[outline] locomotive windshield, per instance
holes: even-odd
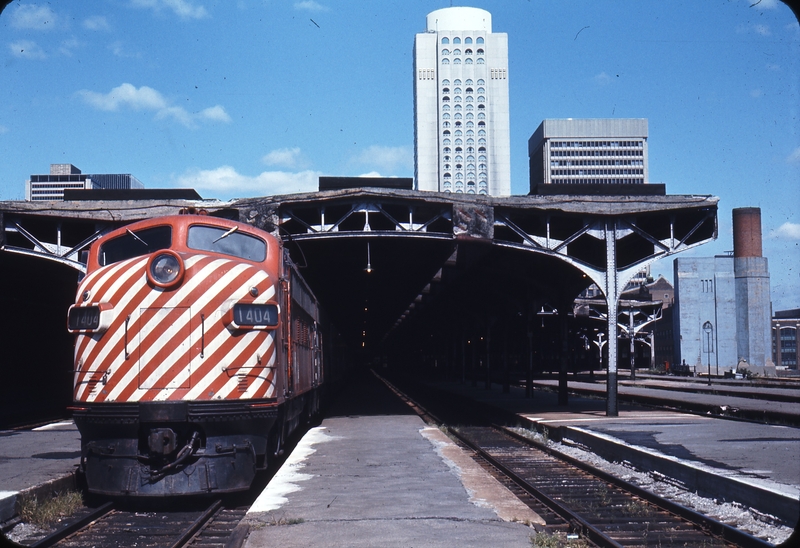
[[[230,255],[250,261],[261,262],[265,260],[267,248],[265,242],[259,238],[242,232],[238,232],[237,227],[230,229],[200,225],[194,225],[189,227],[187,246],[192,249],[208,251]]]
[[[99,264],[103,266],[171,247],[172,231],[170,226],[158,226],[136,231],[127,230],[126,233],[102,244],[99,251]]]

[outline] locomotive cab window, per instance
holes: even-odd
[[[266,243],[258,237],[238,231],[238,226],[230,229],[200,225],[194,225],[189,227],[187,246],[193,249],[220,253],[255,262],[263,262],[266,258]]]
[[[103,266],[135,257],[148,254],[163,249],[167,249],[171,246],[172,236],[171,226],[158,226],[136,231],[128,231],[124,234],[105,243],[99,249],[99,264]]]

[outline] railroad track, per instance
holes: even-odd
[[[548,530],[574,533],[597,546],[610,547],[633,546],[683,547],[690,546],[737,546],[749,548],[766,548],[774,545],[632,485],[597,469],[549,450],[544,446],[498,426],[460,426],[447,429],[460,444],[470,450],[478,461],[544,519]],[[427,422],[442,427],[441,422],[428,410],[385,379],[378,377]]]
[[[183,511],[165,510],[132,510],[115,507],[114,503],[108,502],[93,510],[86,510],[74,520],[29,546],[37,548],[44,548],[54,546],[61,548],[110,547],[164,548],[224,548],[229,542],[237,525],[246,512],[246,507],[225,508],[219,499],[205,507]]]

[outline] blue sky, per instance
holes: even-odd
[[[85,173],[132,173],[151,188],[194,187],[203,197],[225,199],[315,190],[318,175],[413,176],[412,47],[415,33],[424,32],[426,13],[452,4],[480,7],[493,13],[493,31],[508,33],[513,194],[528,191],[527,139],[544,118],[640,117],[649,119],[650,182],[664,182],[669,194],[710,194],[720,197],[720,240],[693,251],[692,255],[712,255],[732,249],[731,208],[761,207],[765,254],[770,260],[774,309],[800,308],[800,26],[791,11],[778,0],[683,0],[576,1],[506,0],[502,2],[278,0],[215,2],[203,0],[97,0],[93,2],[11,2],[0,16],[0,201],[24,198],[24,182],[31,174],[48,173],[50,163],[73,163]],[[653,273],[671,275],[670,259],[654,266]]]

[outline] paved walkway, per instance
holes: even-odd
[[[80,460],[80,434],[72,421],[51,424],[30,430],[10,430],[0,431],[0,523],[13,517],[16,498],[19,492],[31,488],[52,482],[61,483],[66,486],[74,485],[74,473]]]
[[[249,548],[273,546],[484,546],[528,546],[535,530],[522,523],[504,520],[539,521],[538,517],[483,471],[460,467],[451,451],[462,453],[438,429],[428,427],[416,416],[332,417],[308,433],[250,510],[246,521],[252,528],[245,545]]]

